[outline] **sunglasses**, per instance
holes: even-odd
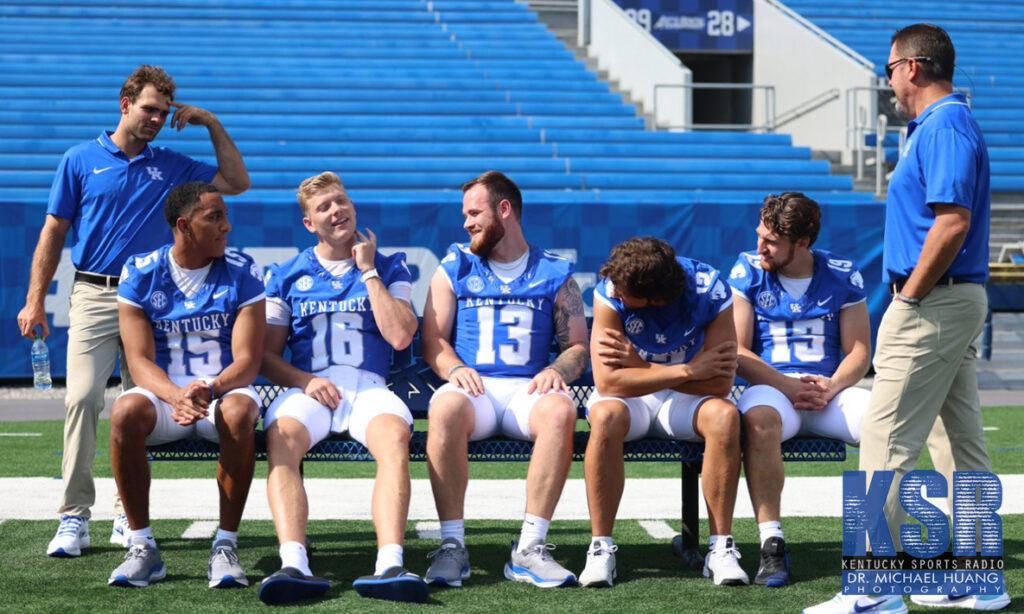
[[[929,57],[913,57],[911,58],[901,58],[890,63],[885,66],[885,72],[887,79],[891,80],[895,67],[912,59],[918,62],[930,62],[933,60]]]

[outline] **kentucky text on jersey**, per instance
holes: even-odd
[[[175,333],[188,333],[213,330],[229,326],[231,314],[219,313],[214,314],[207,314],[184,319],[168,320],[158,320],[153,322],[153,327],[164,332]]]
[[[304,301],[295,306],[298,308],[300,317],[322,313],[343,312],[361,312],[370,310],[368,296],[339,300],[324,300]]]
[[[530,298],[521,299],[513,298],[469,298],[459,302],[461,307],[469,308],[489,306],[516,305],[524,306],[528,308],[544,312],[547,299],[541,298],[534,299]]]

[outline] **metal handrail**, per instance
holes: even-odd
[[[777,128],[797,119],[819,108],[840,97],[841,94],[839,88],[831,88],[820,93],[784,112],[779,114],[776,119],[775,127]]]
[[[771,85],[761,85],[749,83],[691,83],[687,84],[655,84],[654,89],[653,115],[658,118],[657,109],[660,89],[681,89],[685,90],[700,89],[764,90],[765,120],[764,125],[746,124],[697,124],[690,122],[679,125],[664,126],[668,129],[680,129],[687,130],[702,129],[759,131],[774,132],[776,125],[775,98],[775,87]]]

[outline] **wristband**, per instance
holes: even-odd
[[[361,280],[364,284],[371,279],[376,278],[381,278],[376,268],[371,268],[369,271],[363,272],[361,276]]]
[[[466,366],[465,364],[457,364],[450,368],[448,372],[448,377],[450,378],[455,371]]]
[[[210,393],[210,401],[211,403],[216,400],[217,397],[213,386],[212,383],[208,382],[207,381],[207,385]]]
[[[901,293],[897,293],[897,299],[903,302],[912,306],[918,306],[922,303],[920,298],[909,297],[905,296]]]

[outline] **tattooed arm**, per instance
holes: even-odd
[[[574,279],[570,278],[561,287],[555,301],[553,309],[554,327],[561,353],[550,365],[535,376],[529,389],[530,393],[536,392],[545,393],[552,390],[568,390],[568,384],[577,379],[587,368],[589,363],[588,335],[581,291]]]

